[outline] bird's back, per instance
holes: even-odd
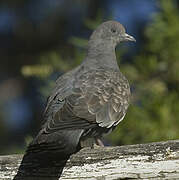
[[[98,68],[100,69],[91,69],[88,71],[82,69],[84,68],[79,68],[73,75],[73,77],[66,78],[66,83],[62,83],[60,79],[57,82],[56,89],[53,93],[49,100],[45,116],[47,120],[46,121],[40,133],[40,135],[37,139],[39,144],[42,140],[43,133],[47,139],[55,133],[62,131],[81,129],[83,132],[81,137],[85,138],[84,137],[84,133],[87,137],[90,136],[94,137],[97,136],[101,136],[103,131],[105,132],[117,125],[124,117],[126,113],[129,103],[130,94],[130,90],[129,85],[127,80],[122,74],[119,70]],[[67,81],[71,81],[69,86]],[[62,81],[64,81],[64,77],[62,77]],[[64,87],[60,87],[61,83]],[[64,94],[64,89],[66,90],[65,95]],[[93,133],[92,131],[96,131]],[[89,133],[85,133],[88,131]],[[56,138],[52,138],[53,140]]]

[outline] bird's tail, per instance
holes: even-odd
[[[66,164],[67,160],[69,159],[70,155],[56,153],[54,152],[27,152],[24,156],[20,166],[18,170],[17,174],[14,178],[14,180],[46,180],[44,179],[52,180],[56,180],[61,176],[63,169]]]
[[[79,140],[83,130],[75,130],[71,131],[62,131],[55,134],[42,135],[38,136],[35,139],[29,146],[23,158],[20,166],[18,170],[17,174],[14,178],[14,180],[58,180],[61,175],[64,167],[71,154],[75,153],[80,150],[79,144]]]

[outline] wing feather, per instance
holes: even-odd
[[[44,127],[45,127],[46,132],[53,132],[63,129],[80,129],[78,128],[86,129],[96,127],[97,123],[101,127],[110,128],[115,125],[116,125],[124,118],[127,108],[129,104],[129,99],[130,93],[129,86],[127,81],[120,72],[111,70],[107,71],[101,70],[92,70],[87,72],[80,75],[75,76],[71,77],[71,74],[66,75],[57,81],[57,85],[54,91],[48,101],[46,110],[47,120]]]
[[[88,115],[88,119],[87,117],[87,121],[90,116],[90,113],[93,118],[89,119],[92,120],[98,123],[100,127],[105,127],[109,128],[114,125],[121,121],[125,115],[127,108],[129,104],[130,90],[128,82],[122,74],[118,71],[112,71],[97,70],[95,71],[89,72],[84,75],[80,78],[81,84],[80,89],[81,87],[81,96],[83,100],[83,106],[82,108],[84,113],[80,114],[78,111],[80,106],[79,105],[77,109],[75,105],[79,103],[74,104],[73,109],[76,114],[80,117],[86,118],[84,117]]]

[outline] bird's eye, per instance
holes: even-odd
[[[112,28],[111,31],[114,35],[116,33],[116,29]]]

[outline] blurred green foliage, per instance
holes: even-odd
[[[129,80],[132,87],[132,102],[125,118],[115,130],[112,134],[107,137],[113,144],[130,144],[166,140],[179,138],[179,22],[179,16],[178,11],[175,7],[174,1],[169,1],[161,0],[160,3],[161,11],[154,15],[151,24],[148,24],[144,33],[145,43],[141,48],[140,53],[133,59],[132,63],[126,62],[119,66],[121,70]],[[70,51],[70,54],[62,55],[64,50],[54,51],[41,55],[39,65],[23,67],[22,70],[23,75],[27,76],[34,75],[45,81],[50,74],[55,71],[65,72],[71,69],[80,63],[83,59],[85,55],[85,48],[87,44],[87,40],[75,37],[72,37],[69,41],[73,47]],[[94,29],[102,20],[98,17],[96,22],[93,22],[87,19],[86,24],[89,29]],[[50,93],[47,87],[42,87],[43,94],[47,95]],[[116,54],[120,57],[123,52],[123,49]]]

